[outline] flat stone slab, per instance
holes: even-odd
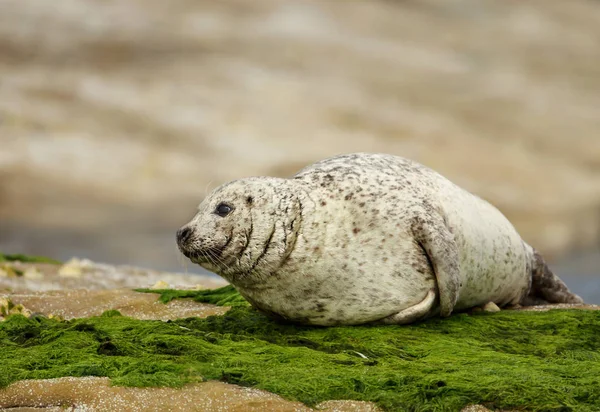
[[[158,295],[136,292],[132,289],[157,287],[164,288],[193,289],[215,288],[226,285],[225,281],[215,276],[166,272],[126,266],[116,266],[93,262],[89,260],[74,258],[64,264],[5,262],[0,263],[0,301],[10,300],[14,305],[22,305],[28,313],[35,313],[56,316],[66,319],[97,316],[108,310],[119,310],[123,315],[139,319],[149,319],[165,320],[190,317],[203,317],[226,313],[227,308],[180,299],[164,304],[158,301]]]
[[[136,388],[111,386],[108,378],[89,377],[83,378],[67,378],[19,381],[0,391],[0,408],[16,408],[20,411],[26,411],[30,408],[48,408],[53,411],[65,410],[64,408],[75,407],[75,410],[90,411],[156,411],[160,410],[218,412],[229,411],[250,412],[254,411],[293,412],[325,411],[330,412],[373,412],[381,410],[369,402],[349,401],[332,401],[324,402],[313,409],[306,406],[299,402],[288,401],[274,394],[265,391],[212,381],[189,385],[180,389],[170,388]]]
[[[189,299],[177,299],[165,304],[158,301],[158,295],[150,293],[141,293],[126,289],[115,289],[113,290],[61,290],[55,291],[11,294],[5,295],[16,305],[21,304],[32,313],[38,313],[47,316],[56,316],[67,319],[97,316],[108,310],[118,310],[122,315],[143,320],[166,320],[191,317],[205,317],[213,315],[223,315],[229,308],[196,302]]]
[[[225,281],[217,276],[166,272],[127,266],[116,266],[94,262],[86,259],[74,258],[61,265],[42,263],[0,262],[0,293],[4,291],[14,293],[32,291],[73,290],[82,289],[93,290],[148,288],[159,282],[163,283],[162,288],[193,288],[197,287],[208,288],[214,288],[226,285]]]

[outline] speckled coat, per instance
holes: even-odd
[[[332,157],[309,166],[290,179],[259,177],[236,180],[218,188],[203,201],[195,218],[178,232],[179,249],[193,261],[227,279],[258,309],[272,316],[300,323],[322,325],[375,323],[407,323],[437,315],[447,316],[453,312],[493,302],[500,306],[523,303],[530,294],[547,301],[580,302],[547,267],[537,252],[523,241],[509,221],[492,205],[462,189],[432,170],[412,161],[391,155],[359,153]],[[229,212],[224,215],[214,212],[224,204]]]

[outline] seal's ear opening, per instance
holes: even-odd
[[[250,205],[253,203],[253,198],[252,196],[248,196],[246,199],[247,204]]]

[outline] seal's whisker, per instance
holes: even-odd
[[[204,197],[206,198],[209,192],[210,188],[211,184],[212,186],[213,181],[211,180],[210,180],[205,187],[204,193]]]
[[[219,253],[212,251],[208,250],[210,251],[206,251],[206,254],[210,260],[212,264],[218,268],[220,268],[221,271],[225,272],[229,270],[229,266],[219,255]]]
[[[222,260],[216,255],[211,252],[208,252],[207,255],[211,261],[212,264],[218,267],[222,267],[226,266]]]
[[[177,246],[176,251],[176,253],[177,259],[181,267],[182,265],[183,269],[184,267],[185,273],[188,273],[188,260],[179,249]]]

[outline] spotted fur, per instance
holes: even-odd
[[[179,249],[194,262],[224,277],[256,308],[273,317],[300,323],[320,325],[356,324],[375,322],[402,324],[437,315],[448,316],[453,312],[493,302],[500,306],[521,304],[536,297],[552,302],[580,302],[548,268],[539,254],[523,241],[509,221],[492,205],[462,189],[432,170],[412,161],[391,155],[358,153],[329,158],[307,167],[291,178],[256,177],[237,180],[219,187],[202,202],[196,215],[178,234]],[[223,201],[233,209],[224,218],[214,212]]]

